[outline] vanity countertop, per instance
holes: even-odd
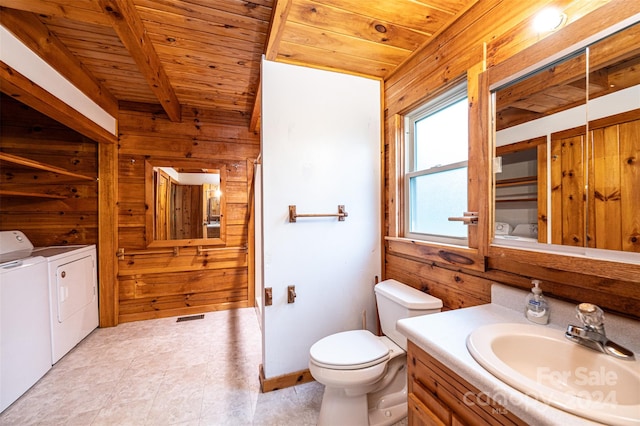
[[[494,376],[477,363],[466,348],[467,336],[478,327],[489,324],[500,323],[517,323],[532,324],[523,315],[524,300],[527,292],[500,285],[494,284],[492,288],[492,303],[478,306],[399,320],[396,327],[410,340],[478,389],[489,396],[528,424],[543,425],[598,425],[599,423],[574,415],[538,401],[511,387]],[[539,327],[549,327],[564,330],[569,322],[576,323],[573,319],[574,306],[548,298],[551,308],[551,323]],[[629,336],[627,327],[634,327],[634,335],[638,330],[636,322],[624,319],[620,322],[614,318],[615,325],[622,329],[617,334]],[[622,337],[619,342],[638,353],[638,342],[624,342]],[[612,333],[611,338],[615,341],[617,337]],[[517,305],[522,309],[516,310]],[[608,331],[615,328],[608,327]]]

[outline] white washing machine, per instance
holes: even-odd
[[[0,236],[0,412],[2,412],[40,379],[51,367],[51,342],[47,266],[46,258],[32,255],[33,245],[21,231],[1,231]]]
[[[46,258],[48,266],[48,275],[51,341],[51,361],[53,365],[96,328],[99,326],[96,245],[85,246],[57,246],[38,248],[34,249],[32,255]]]

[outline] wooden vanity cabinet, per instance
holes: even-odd
[[[489,398],[486,394],[471,385],[459,376],[413,343],[408,341],[408,426],[439,425],[449,425],[453,426],[468,425],[527,425],[525,423],[502,406]]]

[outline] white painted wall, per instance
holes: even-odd
[[[263,365],[266,379],[307,369],[309,347],[322,337],[340,331],[362,328],[365,311],[367,328],[376,331],[376,317],[373,287],[381,272],[381,189],[380,166],[381,138],[380,81],[267,61],[262,62],[262,202],[263,286],[273,288],[273,305],[263,308]],[[288,223],[288,205],[296,205],[298,213],[337,213],[338,204],[345,204],[348,217],[342,223],[335,218],[300,218],[297,223]],[[287,285],[295,285],[297,296],[294,304],[287,304]]]

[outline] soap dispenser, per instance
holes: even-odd
[[[525,317],[530,321],[539,324],[548,324],[550,316],[549,307],[547,302],[543,296],[539,286],[540,282],[539,280],[532,280],[533,287],[530,294],[527,295],[525,307]]]

